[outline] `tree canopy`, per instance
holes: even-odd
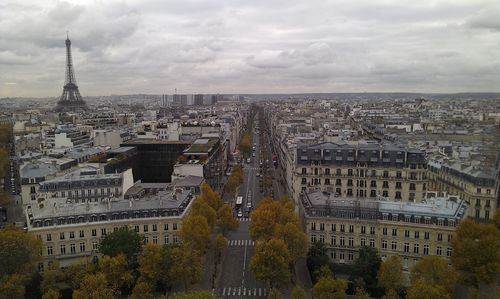
[[[360,248],[359,252],[359,256],[353,264],[352,269],[351,276],[350,280],[354,281],[357,278],[362,278],[365,284],[368,289],[376,288],[377,284],[377,274],[379,270],[381,264],[381,260],[376,249],[366,246]]]
[[[279,239],[272,239],[268,241],[258,241],[256,248],[255,253],[250,262],[250,269],[256,279],[268,282],[271,287],[277,287],[285,285],[289,281],[290,275],[289,268],[290,254],[284,241]]]
[[[348,285],[346,280],[340,279],[335,279],[331,277],[327,277],[325,278],[321,278],[313,287],[312,291],[314,298],[321,299],[342,299],[346,298],[346,292]]]
[[[231,207],[226,203],[221,206],[221,207],[217,212],[217,224],[221,231],[224,236],[227,232],[236,230],[239,226],[239,222],[234,217]]]
[[[398,291],[403,287],[403,279],[402,264],[400,258],[397,256],[391,256],[381,263],[377,276],[378,281],[378,285],[383,288],[387,291],[391,289]]]
[[[132,230],[128,229],[128,227],[123,227],[106,235],[100,240],[99,247],[99,252],[105,255],[112,257],[116,256],[120,254],[124,254],[129,262],[130,263],[134,263],[138,255],[141,251],[143,242],[143,237],[136,232]]]
[[[412,298],[417,298],[419,293],[425,294],[426,293],[432,294],[438,292],[441,299],[442,298],[452,298],[455,285],[458,277],[458,273],[454,269],[449,267],[447,261],[442,258],[435,256],[427,256],[419,261],[411,270],[411,277],[412,287],[410,287],[411,293],[417,296]]]
[[[204,216],[191,214],[184,218],[182,223],[181,234],[183,243],[194,250],[204,253],[210,245],[211,235],[211,231],[209,227],[206,219]]]

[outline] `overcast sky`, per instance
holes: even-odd
[[[396,91],[425,92],[500,91],[500,1],[465,0],[433,1],[385,1],[367,0],[361,1],[223,0],[141,0],[51,1],[1,0],[0,5],[0,96],[59,96],[64,83],[66,30],[70,33],[76,77],[82,95],[99,95],[145,93],[173,93],[175,87],[181,93],[267,93]]]

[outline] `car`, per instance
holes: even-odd
[[[260,177],[260,173],[258,171],[256,174],[256,177]]]
[[[246,162],[249,163],[251,162],[251,158],[247,158]]]
[[[247,208],[251,208],[252,207],[252,203],[251,202],[247,202]]]
[[[241,210],[239,210],[237,214],[237,215],[239,218],[243,217],[243,214]]]
[[[255,153],[253,153],[252,156],[255,157]]]

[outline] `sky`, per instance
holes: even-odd
[[[147,93],[155,94],[188,93],[294,93],[327,92],[500,92],[500,1],[466,0],[433,1],[375,0],[346,1],[284,0],[127,0],[63,1],[41,0],[1,0],[0,5],[0,97],[33,97],[60,96],[65,74],[65,42],[67,30],[72,42],[73,59],[77,82],[82,96]]]

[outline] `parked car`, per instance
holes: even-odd
[[[243,215],[242,211],[240,209],[237,214],[237,215],[240,219]]]

